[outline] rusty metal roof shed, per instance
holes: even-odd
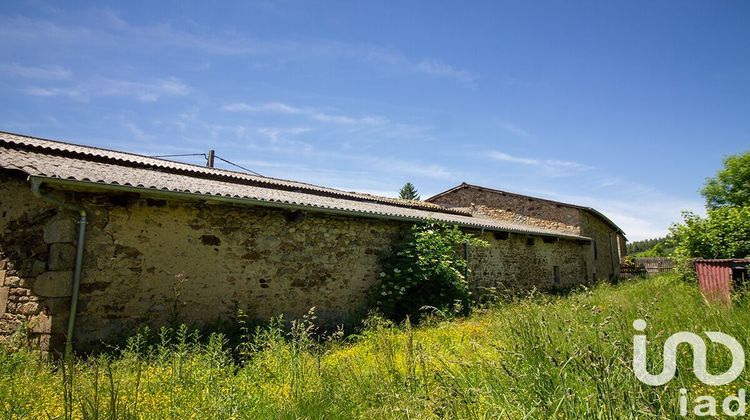
[[[694,260],[694,265],[698,279],[700,289],[702,293],[707,299],[721,301],[727,303],[729,302],[733,285],[733,268],[750,266],[750,259],[698,259]]]

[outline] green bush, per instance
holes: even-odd
[[[671,226],[671,233],[677,246],[674,253],[679,257],[722,258],[742,258],[750,255],[750,207],[738,207],[728,206],[709,210],[706,218],[687,212],[683,213],[684,223]]]
[[[377,309],[390,319],[400,321],[408,316],[414,319],[419,319],[420,309],[427,307],[464,314],[469,312],[471,305],[471,295],[465,275],[468,271],[467,263],[462,256],[463,246],[486,246],[486,242],[462,231],[458,227],[429,222],[415,225],[398,239],[393,247],[381,255],[380,261],[382,270],[379,284],[373,289],[372,298]]]

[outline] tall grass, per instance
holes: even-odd
[[[75,360],[70,406],[74,418],[216,418],[567,418],[676,417],[678,389],[685,386],[690,392],[724,397],[748,380],[746,373],[730,385],[713,390],[699,383],[691,373],[692,360],[688,350],[683,348],[676,378],[664,387],[652,387],[639,383],[632,372],[632,321],[637,318],[647,319],[653,372],[661,369],[661,345],[672,332],[716,330],[735,336],[746,349],[750,311],[742,299],[731,309],[706,305],[695,287],[665,276],[615,286],[603,285],[564,297],[538,295],[480,311],[466,319],[396,327],[385,322],[371,319],[368,328],[355,337],[322,340],[313,334],[313,318],[307,317],[285,330],[277,320],[265,328],[247,331],[240,357],[232,357],[223,337],[217,334],[203,341],[183,327],[174,332],[163,331],[158,344],[147,344],[141,336],[134,337],[120,353]],[[0,352],[0,414],[4,418],[64,418],[66,409],[61,368],[27,353]],[[714,372],[729,366],[728,352],[709,350],[710,366]]]

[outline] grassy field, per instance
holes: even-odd
[[[412,329],[408,325],[395,328],[374,321],[366,331],[354,337],[317,342],[311,338],[309,324],[298,323],[291,334],[270,327],[248,337],[240,359],[230,357],[221,337],[215,336],[202,345],[184,331],[164,339],[162,344],[151,346],[137,340],[119,354],[76,361],[72,391],[66,401],[61,370],[31,354],[0,352],[0,412],[4,418],[64,418],[68,406],[75,418],[438,418],[569,418],[676,417],[679,387],[689,388],[690,394],[710,394],[720,398],[733,392],[748,379],[746,373],[729,385],[714,389],[699,383],[691,372],[690,350],[683,348],[676,379],[662,387],[649,387],[637,381],[631,369],[633,320],[640,317],[648,320],[649,358],[656,356],[653,370],[661,370],[661,346],[667,336],[678,331],[719,330],[731,335],[746,346],[750,312],[747,305],[739,301],[733,309],[708,307],[694,287],[667,276],[613,286],[603,285],[564,297],[537,296],[479,311],[467,319],[438,322]],[[728,367],[728,352],[708,351],[713,371]]]

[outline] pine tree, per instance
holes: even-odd
[[[420,196],[418,191],[412,183],[408,182],[400,189],[399,196],[401,199],[416,200],[420,200]]]

